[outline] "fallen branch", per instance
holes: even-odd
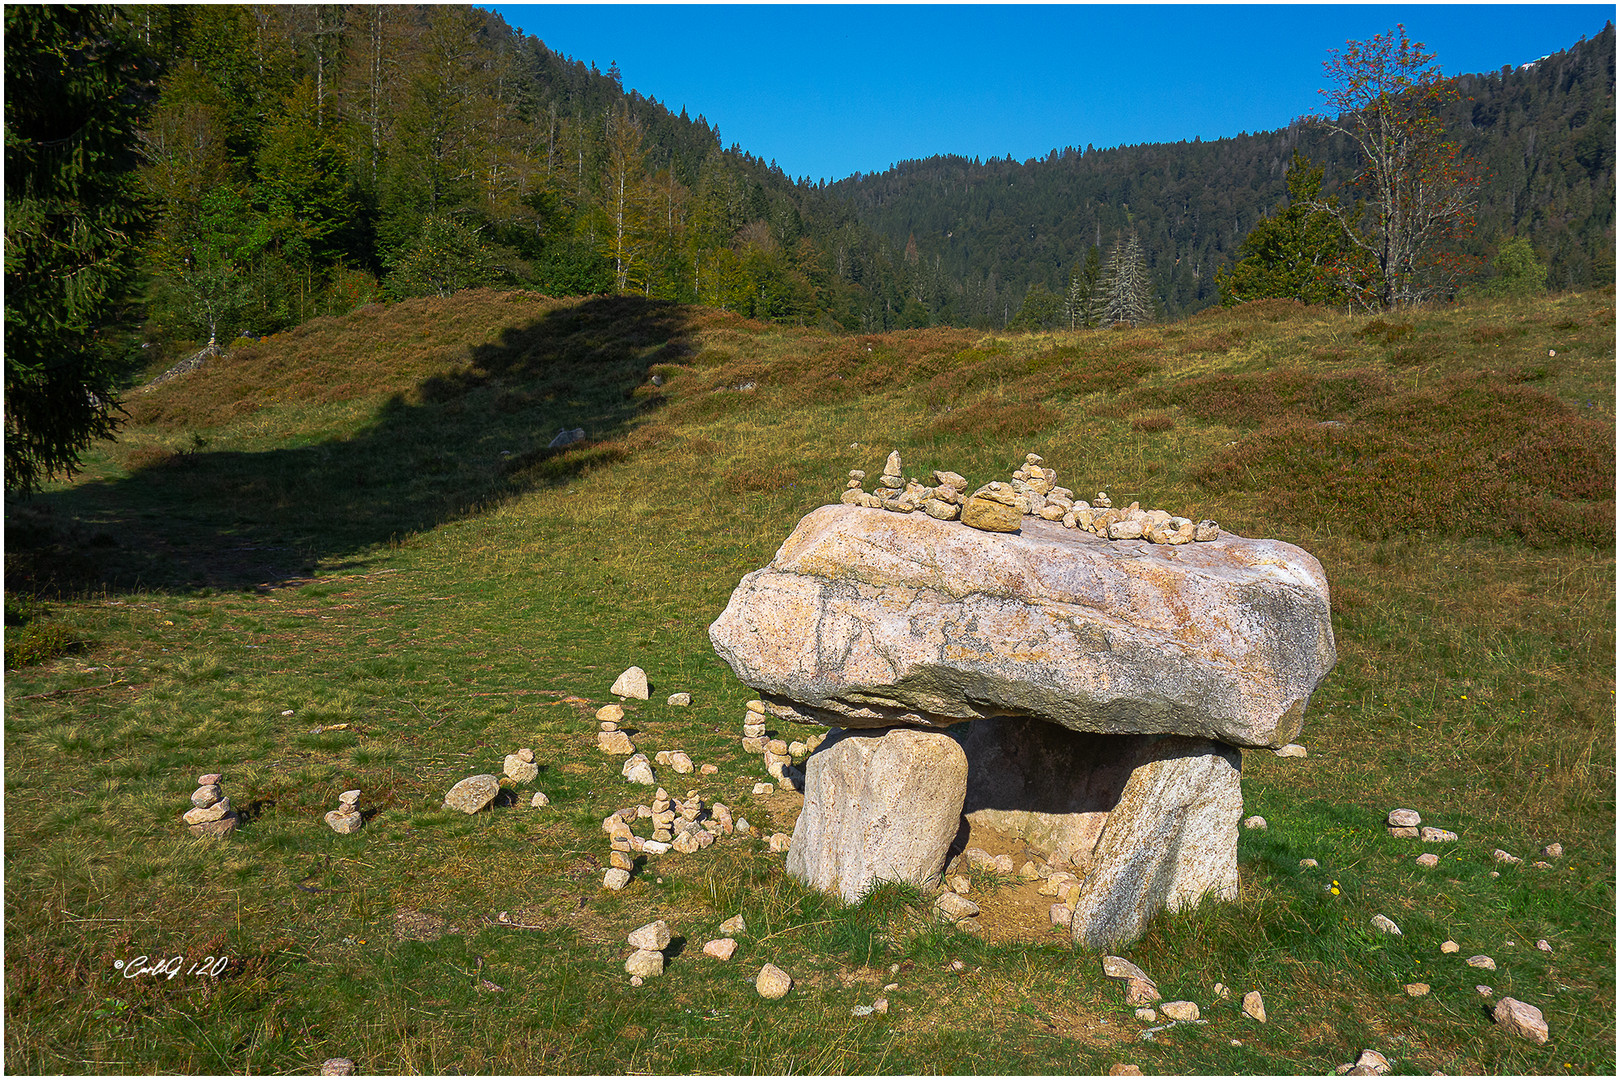
[[[103,690],[120,684],[135,685],[127,684],[127,680],[121,678],[100,685],[89,687],[66,689],[23,696],[15,700],[34,700]]]

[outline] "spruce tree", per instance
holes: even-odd
[[[142,58],[112,8],[8,5],[5,10],[5,455],[6,487],[31,492],[52,475],[72,475],[90,442],[114,430],[113,369],[105,330],[127,288],[141,219],[134,181],[134,133],[146,78]]]
[[[1150,320],[1152,311],[1151,285],[1138,238],[1133,230],[1116,242],[1103,275],[1103,321],[1107,324],[1126,323],[1136,327]]]

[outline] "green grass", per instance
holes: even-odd
[[[1271,301],[1138,330],[1000,336],[946,329],[843,338],[629,298],[565,301],[474,291],[317,320],[131,400],[132,425],[93,451],[82,477],[7,508],[6,1065],[11,1072],[301,1072],[346,1055],[371,1072],[629,1073],[1093,1073],[1127,1060],[1152,1073],[1324,1073],[1373,1046],[1405,1072],[1610,1073],[1614,1070],[1614,332],[1612,292],[1465,305],[1370,319]],[[746,689],[712,653],[705,632],[741,575],[767,562],[796,521],[899,447],[910,475],[947,467],[983,484],[1038,451],[1066,485],[1303,545],[1328,571],[1340,659],[1306,715],[1307,760],[1244,755],[1244,807],[1271,825],[1240,837],[1240,899],[1158,919],[1127,954],[1211,1021],[1144,1041],[1119,988],[1059,933],[994,944],[932,923],[918,891],[886,887],[849,910],[797,884],[759,839],[728,838],[700,855],[652,858],[622,893],[602,892],[605,814],[649,799],[595,749],[593,712],[625,666],[647,669],[654,700],[627,707],[641,749],[682,749],[721,772],[659,782],[725,802],[768,834],[792,827],[792,797],[748,794],[764,770],[737,745]],[[446,789],[532,746],[542,770],[510,806],[472,818],[439,809]],[[247,823],[221,844],[191,839],[177,821],[198,773],[218,770]],[[629,930],[660,916],[684,942],[662,977],[632,989],[621,969]],[[1472,989],[1478,981],[1539,1006],[1553,1029],[1545,1048],[1497,1032]],[[1432,872],[1381,827],[1394,805],[1462,835]],[[229,956],[221,977],[123,978],[113,963],[142,955]],[[358,835],[335,836],[320,819],[353,786],[369,819]],[[750,927],[729,964],[700,955],[722,920],[741,911]],[[788,999],[763,1002],[750,979],[769,960],[796,978]],[[1482,974],[1437,950],[1446,937],[1499,963]],[[1270,1023],[1245,1021],[1238,1002],[1253,987],[1264,992]],[[557,451],[546,446],[560,428],[585,427],[588,440]],[[896,981],[887,1016],[851,1017]],[[1527,864],[1554,839],[1567,853],[1547,872]],[[437,920],[438,936],[395,933],[419,913]],[[1492,879],[1496,846],[1527,859]],[[1377,912],[1402,925],[1401,939],[1369,931]],[[976,894],[1013,886],[977,873]]]

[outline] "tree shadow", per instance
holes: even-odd
[[[209,451],[205,442],[118,479],[82,482],[24,500],[7,497],[6,592],[66,596],[105,591],[275,588],[297,583],[316,569],[363,565],[370,550],[538,489],[564,487],[589,469],[633,453],[636,420],[662,405],[663,393],[646,385],[650,366],[689,355],[689,310],[680,305],[636,297],[601,297],[559,308],[470,351],[470,363],[452,374],[434,376],[389,399],[358,434],[262,451]],[[547,446],[560,429],[584,428],[585,439],[559,449]]]

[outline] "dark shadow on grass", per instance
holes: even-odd
[[[73,595],[99,591],[275,588],[315,571],[359,564],[365,550],[475,513],[528,491],[564,486],[594,467],[620,460],[635,451],[634,422],[663,399],[635,395],[652,365],[687,354],[688,310],[679,305],[635,297],[604,297],[562,307],[527,325],[507,329],[496,343],[475,348],[465,369],[426,379],[409,394],[396,394],[355,437],[257,452],[208,451],[205,444],[112,481],[91,481],[24,500],[7,500],[6,594]],[[584,428],[586,439],[555,451],[546,446],[560,429]]]

